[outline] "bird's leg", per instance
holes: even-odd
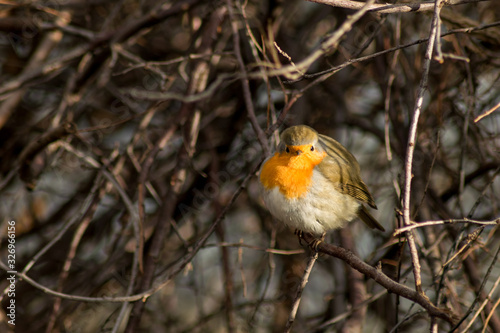
[[[295,229],[294,234],[297,235],[300,246],[302,246],[302,243],[303,231],[298,229]]]
[[[323,232],[320,238],[316,238],[308,244],[311,249],[316,252],[318,252],[318,248],[320,244],[324,241],[326,233],[326,232],[327,231]]]

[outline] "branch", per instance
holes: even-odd
[[[439,13],[444,3],[443,0],[436,0],[427,49],[424,58],[422,76],[418,91],[412,119],[409,131],[405,162],[405,173],[402,203],[403,209],[403,221],[406,226],[411,225],[410,214],[410,200],[412,177],[412,171],[413,159],[416,142],[416,137],[418,122],[422,108],[425,93],[427,89],[429,72],[435,41],[438,37],[438,27],[440,23]],[[421,287],[420,264],[414,237],[414,233],[411,230],[407,232],[407,238],[411,256],[415,281],[416,290],[423,295],[423,291]]]
[[[477,123],[479,121],[483,118],[489,115],[500,108],[500,103],[499,103],[490,109],[486,111],[482,114],[478,116],[474,119],[474,122]]]
[[[466,218],[461,219],[453,219],[441,220],[421,222],[412,222],[411,225],[396,229],[393,234],[393,236],[396,236],[407,231],[417,228],[422,227],[437,225],[451,224],[460,223],[469,223],[483,225],[500,225],[500,218],[495,219],[490,221],[483,221],[473,220]]]
[[[250,89],[249,81],[247,77],[247,73],[241,51],[238,24],[234,16],[233,9],[233,4],[231,0],[226,0],[229,17],[231,21],[231,25],[233,36],[234,51],[242,76],[241,80],[244,100],[248,115],[248,117],[259,142],[266,156],[270,155],[269,144],[264,132],[260,127],[256,117]]]
[[[318,251],[325,254],[341,259],[350,266],[373,280],[391,292],[417,303],[425,309],[429,315],[440,318],[452,324],[452,325],[457,322],[458,318],[451,310],[439,308],[432,304],[428,298],[414,290],[391,279],[380,270],[367,264],[359,258],[355,256],[352,252],[341,247],[340,247],[322,242],[318,246]],[[302,238],[308,243],[314,242],[315,238],[312,234],[304,233]]]
[[[232,75],[226,74],[220,74],[207,88],[202,91],[190,94],[186,94],[167,91],[167,92],[152,91],[144,89],[133,88],[129,88],[119,89],[121,93],[129,95],[136,99],[140,99],[150,101],[160,101],[175,100],[180,101],[184,103],[194,103],[202,101],[211,97],[217,92],[226,79],[232,78]]]
[[[40,76],[43,76],[56,71],[62,71],[70,62],[80,58],[88,52],[92,52],[101,47],[109,49],[111,45],[121,43],[140,31],[153,26],[165,20],[170,17],[185,11],[197,4],[201,0],[185,0],[183,1],[178,1],[173,5],[166,3],[161,3],[153,8],[147,13],[131,22],[127,21],[115,30],[104,32],[96,35],[94,39],[82,46],[78,46],[52,61],[48,61],[22,73],[12,80],[8,81],[0,87],[0,100],[5,98],[11,92],[23,86],[28,82]]]
[[[399,13],[417,12],[432,11],[434,8],[434,2],[427,2],[423,3],[419,2],[414,3],[396,4],[374,4],[368,5],[367,11],[386,14]],[[365,2],[352,1],[348,0],[309,0],[307,1],[328,5],[333,7],[337,7],[349,9],[358,10],[365,6]],[[487,1],[490,0],[448,0],[443,3],[444,6],[449,6]]]
[[[332,33],[328,35],[324,41],[309,55],[303,60],[298,63],[292,65],[292,64],[271,70],[266,73],[264,72],[268,77],[283,75],[290,79],[296,79],[302,76],[314,62],[323,56],[335,50],[344,36],[351,30],[353,25],[366,13],[369,6],[374,3],[374,0],[368,0],[359,10],[342,23],[340,27]],[[248,77],[255,78],[261,78],[264,73],[260,72],[258,73],[250,73]]]
[[[298,309],[301,299],[302,293],[306,285],[307,285],[310,274],[315,263],[318,258],[318,251],[310,256],[308,263],[305,270],[300,284],[298,285],[295,297],[293,303],[292,307],[285,329],[285,333],[291,332],[291,329],[295,320]]]

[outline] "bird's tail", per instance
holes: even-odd
[[[361,206],[358,212],[358,217],[367,225],[371,228],[374,229],[378,229],[382,231],[386,231],[385,230],[375,218],[369,213],[364,205],[361,205]]]

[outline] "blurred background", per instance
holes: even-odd
[[[123,0],[0,1],[0,211],[1,257],[0,286],[3,291],[0,332],[14,332],[5,311],[10,299],[7,288],[8,221],[15,221],[15,269],[29,277],[16,281],[16,332],[283,332],[310,251],[288,230],[270,216],[260,197],[257,170],[264,157],[272,152],[283,128],[303,123],[342,142],[359,160],[363,177],[379,208],[372,212],[386,229],[385,233],[368,229],[358,221],[327,236],[327,241],[347,248],[400,283],[414,289],[411,259],[403,235],[393,236],[394,230],[401,226],[401,198],[408,133],[423,72],[434,7],[385,5],[393,11],[371,10],[354,23],[331,48],[322,48],[357,10],[300,0],[275,1]],[[457,1],[464,4],[442,7],[440,18],[442,60],[432,60],[417,133],[413,165],[411,218],[417,222],[463,218],[490,222],[500,217],[500,74],[500,3],[496,1]],[[449,309],[461,322],[459,331],[500,333],[500,264],[497,257],[500,244],[499,224],[450,223],[415,229],[425,292],[436,306]],[[418,304],[391,293],[338,260],[322,254],[311,273],[294,326],[293,332],[423,332],[436,320],[440,331],[452,330],[452,325],[440,319],[431,319]],[[309,67],[299,67],[311,54],[319,54]]]

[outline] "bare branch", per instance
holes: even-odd
[[[414,12],[422,12],[434,10],[434,2],[413,2],[415,3],[393,4],[371,4],[368,8],[368,12],[375,12],[383,14],[405,13]],[[335,7],[350,9],[361,9],[365,4],[364,2],[345,0],[308,0],[308,1],[327,5]],[[444,2],[444,6],[451,6],[471,3],[475,3],[490,0],[448,0]]]
[[[468,223],[480,225],[496,225],[500,224],[500,217],[494,220],[488,221],[483,221],[473,220],[466,218],[461,219],[457,219],[441,220],[433,221],[417,222],[411,221],[411,225],[396,229],[392,235],[396,236],[409,230],[415,229],[417,228],[431,226],[449,224],[464,223]]]

